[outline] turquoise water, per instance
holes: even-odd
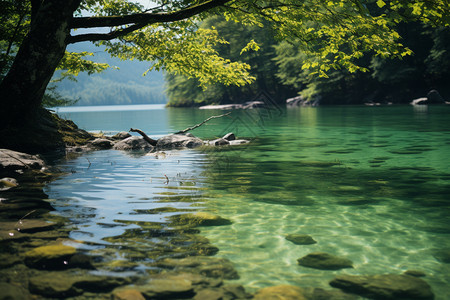
[[[216,256],[231,259],[240,276],[239,282],[251,291],[267,286],[283,284],[329,288],[328,282],[338,274],[398,274],[408,270],[420,270],[427,274],[425,279],[432,287],[437,299],[446,299],[450,291],[450,263],[440,254],[450,252],[450,106],[423,107],[397,106],[391,107],[328,107],[241,111],[235,111],[229,116],[211,121],[192,132],[202,138],[214,138],[230,131],[253,141],[245,146],[214,149],[171,151],[157,156],[127,153],[113,150],[94,152],[59,163],[72,173],[49,184],[46,190],[59,213],[72,221],[70,237],[78,241],[77,247],[89,250],[94,255],[108,256],[110,262],[118,260],[133,262],[126,272],[140,272],[151,269],[151,261],[166,251],[167,255],[175,254],[175,249],[165,248],[153,256],[147,254],[166,241],[161,237],[148,235],[148,224],[171,227],[169,216],[185,211],[200,210],[214,213],[232,221],[232,225],[200,228],[200,234],[220,249]],[[137,127],[156,137],[191,126],[221,111],[206,111],[191,109],[164,109],[159,108],[122,111],[70,112],[60,113],[86,130],[110,133]],[[317,250],[352,259],[355,268],[336,271],[323,271],[297,266],[297,259]],[[296,245],[286,240],[285,236],[292,233],[308,234],[318,242],[312,245]],[[119,272],[106,263],[104,269],[98,272]]]

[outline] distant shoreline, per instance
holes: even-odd
[[[68,112],[66,113],[79,112],[87,112],[110,111],[123,111],[146,110],[154,110],[165,109],[166,104],[131,104],[127,105],[110,105],[88,106],[72,106],[54,107],[49,109],[58,113],[63,113]]]

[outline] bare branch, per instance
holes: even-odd
[[[182,134],[199,127],[206,123],[207,122],[212,119],[223,117],[228,115],[232,113],[230,112],[228,112],[228,113],[220,115],[214,116],[212,116],[206,119],[202,122],[198,124],[180,131],[179,131],[174,134]]]
[[[136,129],[130,128],[129,132],[136,132],[140,134],[144,139],[146,141],[153,146],[156,146],[157,140],[154,140],[147,136],[142,130],[138,129]]]

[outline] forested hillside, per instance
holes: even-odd
[[[116,105],[139,104],[162,104],[167,102],[164,89],[164,79],[162,73],[158,72],[149,72],[145,77],[143,74],[149,67],[149,62],[131,61],[123,61],[113,58],[101,48],[96,47],[89,43],[83,43],[79,45],[72,46],[71,51],[78,52],[84,51],[93,52],[95,56],[86,58],[102,63],[107,63],[112,67],[101,73],[89,75],[82,73],[75,77],[76,81],[65,79],[54,84],[57,86],[56,90],[65,98],[77,100],[74,105]],[[62,72],[56,73],[54,78],[58,78]]]
[[[309,100],[320,99],[320,104],[359,104],[367,102],[382,102],[405,103],[419,97],[424,97],[432,89],[437,89],[446,100],[450,99],[450,28],[434,28],[419,23],[399,24],[397,30],[403,38],[404,45],[411,49],[414,54],[400,59],[392,59],[374,56],[369,53],[361,57],[358,63],[368,71],[351,72],[343,69],[327,69],[327,77],[321,77],[302,65],[308,57],[292,43],[278,41],[273,38],[271,32],[265,28],[255,27],[250,28],[234,22],[227,22],[223,18],[213,17],[202,23],[203,28],[214,26],[229,43],[218,47],[219,54],[234,60],[238,60],[250,64],[252,75],[257,78],[253,84],[242,87],[226,87],[220,84],[213,84],[203,91],[195,79],[189,79],[181,75],[170,75],[166,77],[168,88],[169,106],[195,106],[209,104],[239,103],[251,100],[261,91],[266,91],[278,102],[283,103],[286,99],[300,94]],[[259,51],[249,51],[241,53],[242,49],[251,38],[260,45]]]

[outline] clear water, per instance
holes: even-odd
[[[427,274],[425,279],[432,287],[437,299],[446,299],[450,293],[450,264],[443,262],[436,253],[450,250],[450,106],[416,107],[403,106],[399,107],[327,107],[274,110],[235,111],[230,116],[213,120],[192,133],[204,138],[213,138],[233,130],[238,136],[253,139],[249,145],[231,148],[172,151],[158,157],[114,151],[99,151],[60,163],[73,172],[49,184],[46,190],[58,212],[72,220],[71,238],[80,241],[78,246],[114,260],[129,261],[134,265],[126,271],[135,272],[148,269],[153,257],[148,255],[157,244],[159,248],[165,240],[147,234],[152,223],[170,230],[169,216],[184,211],[201,210],[215,213],[232,221],[232,225],[200,228],[203,236],[220,249],[217,256],[231,259],[241,278],[237,281],[251,291],[267,286],[283,284],[329,288],[328,281],[338,274],[398,274],[408,270],[420,270]],[[133,127],[139,128],[156,137],[194,125],[212,115],[223,112],[188,109],[154,109],[117,112],[66,112],[66,116],[87,130],[112,133]],[[337,271],[321,271],[298,266],[296,260],[309,253],[321,251],[349,258],[354,262],[354,268]],[[309,234],[316,240],[317,244],[302,246],[286,241],[285,236],[292,233]],[[164,207],[176,208],[178,212],[158,211]],[[166,249],[167,255],[175,254],[174,249]],[[106,266],[102,272],[115,272]]]

